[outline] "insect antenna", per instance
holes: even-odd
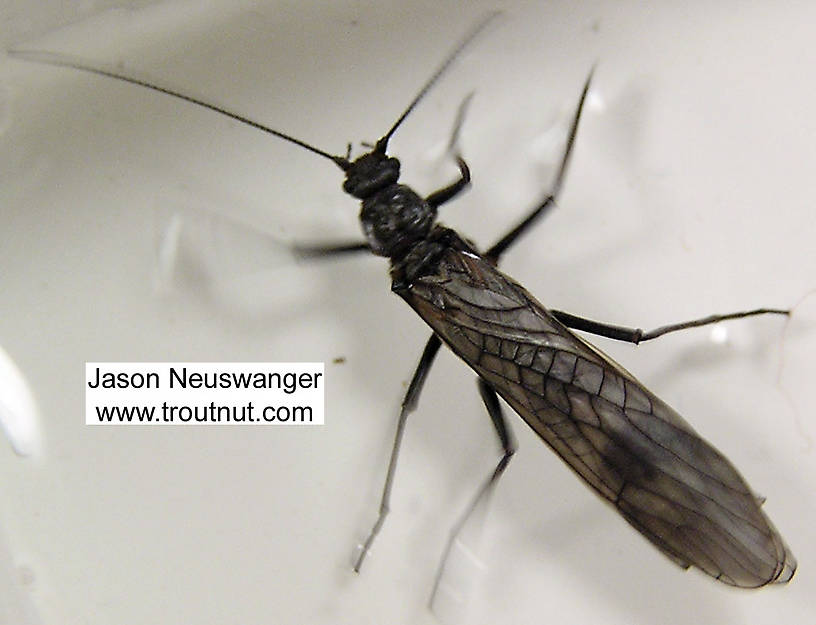
[[[384,154],[390,139],[402,123],[424,97],[435,85],[450,66],[468,45],[496,18],[500,15],[502,11],[494,11],[489,13],[469,31],[444,60],[433,74],[423,86],[412,101],[406,108],[384,136],[378,140],[375,146],[376,151]]]
[[[281,131],[271,128],[221,106],[210,103],[202,99],[160,84],[156,81],[123,73],[118,69],[70,55],[37,50],[12,49],[7,52],[12,57],[31,62],[60,67],[66,67],[110,78],[149,89],[207,109],[251,127],[289,142],[320,156],[332,161],[345,172],[350,166],[350,152],[345,156],[334,155]],[[461,53],[465,47],[483,31],[501,12],[495,11],[488,14],[461,40],[421,89],[385,135],[377,141],[374,150],[384,154],[390,139],[405,119]]]
[[[573,148],[582,110],[586,100],[595,70],[595,65],[590,70],[589,74],[584,84],[579,100],[578,106],[573,116],[567,138],[565,151],[550,192],[553,198],[557,200],[572,156]]]
[[[285,133],[274,129],[220,106],[212,104],[191,95],[161,85],[154,81],[125,74],[117,69],[76,57],[52,52],[32,50],[9,50],[8,55],[23,60],[43,64],[70,68],[107,77],[146,88],[210,110],[246,125],[294,144],[332,161],[345,171],[351,164],[347,157],[333,155],[312,145]]]

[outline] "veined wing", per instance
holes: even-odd
[[[520,286],[476,254],[451,248],[442,256],[437,273],[414,280],[410,288],[399,293],[459,357],[487,381],[563,460],[660,550],[685,569],[692,565],[728,584],[747,588],[790,581],[797,562],[761,508],[761,502],[731,463],[667,405],[610,358],[566,328]]]

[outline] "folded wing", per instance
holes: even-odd
[[[685,568],[693,566],[726,583],[743,588],[790,581],[797,565],[794,558],[760,507],[761,503],[732,464],[673,410],[614,361],[567,329],[524,289],[476,254],[451,248],[442,259],[435,274],[417,279],[408,289],[400,293],[451,349],[488,382],[563,460],[632,525],[675,562]]]

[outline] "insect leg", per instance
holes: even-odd
[[[471,178],[469,169],[465,161],[462,157],[457,155],[456,158],[460,171],[461,176],[459,180],[448,186],[429,195],[426,200],[431,206],[436,207],[452,199],[469,185]]]
[[[478,382],[480,394],[490,416],[501,444],[503,455],[489,477],[482,485],[471,502],[452,528],[438,568],[429,604],[433,605],[448,558],[457,538],[470,517],[484,499],[488,496],[508,465],[516,450],[516,441],[504,416],[495,390],[487,383],[479,377]]]
[[[360,551],[354,565],[354,571],[358,573],[365,558],[382,526],[389,511],[389,502],[401,443],[408,415],[415,409],[423,386],[436,355],[441,345],[441,341],[436,334],[432,334],[425,347],[419,363],[414,373],[401,406],[394,443],[389,463],[381,500],[378,517]]]
[[[305,245],[295,244],[291,249],[296,256],[303,259],[321,258],[333,256],[337,256],[360,252],[370,252],[370,246],[364,242],[353,242],[351,243],[340,243],[324,245]]]
[[[549,210],[556,202],[562,186],[572,153],[582,112],[588,92],[593,72],[591,71],[585,82],[570,128],[564,153],[552,187],[549,193],[540,204],[535,207],[523,220],[496,243],[485,252],[484,257],[491,260],[495,263],[504,252],[515,242],[517,238],[529,229],[531,225]]]
[[[470,171],[461,154],[459,146],[459,135],[469,105],[474,94],[472,92],[467,95],[459,106],[447,150],[447,153],[453,156],[459,167],[461,176],[460,179],[447,187],[433,193],[426,198],[426,201],[435,208],[452,199],[469,185],[471,178]]]
[[[642,329],[611,325],[583,318],[562,311],[550,310],[551,314],[562,323],[570,328],[617,340],[638,344],[644,341],[656,338],[672,332],[717,323],[721,321],[768,314],[790,315],[790,311],[782,309],[759,308],[754,310],[707,316],[699,319],[662,326],[646,332]]]

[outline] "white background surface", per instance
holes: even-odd
[[[340,192],[341,172],[318,157],[188,105],[113,81],[64,70],[0,59],[0,344],[26,377],[39,408],[39,445],[26,457],[0,446],[0,615],[9,623],[425,623],[717,623],[798,623],[812,617],[816,564],[813,394],[816,261],[813,253],[816,144],[814,6],[809,3],[632,3],[506,2],[504,18],[471,48],[396,135],[390,149],[403,160],[404,180],[426,193],[452,180],[456,169],[439,159],[457,106],[468,91],[477,90],[461,139],[475,179],[470,193],[442,210],[442,220],[486,246],[514,223],[548,185],[581,84],[594,61],[599,65],[559,210],[507,256],[503,267],[548,305],[606,321],[645,327],[754,306],[798,306],[790,322],[769,318],[730,323],[724,344],[703,328],[638,347],[595,341],[676,408],[743,471],[799,560],[800,570],[789,586],[741,592],[673,566],[595,497],[513,416],[520,450],[496,493],[478,539],[469,540],[480,565],[457,561],[464,573],[446,581],[466,600],[443,596],[434,618],[425,605],[448,529],[497,458],[496,443],[467,369],[446,352],[440,356],[406,437],[389,520],[360,576],[349,571],[353,548],[373,523],[399,401],[428,331],[389,290],[385,262],[372,256],[298,266],[275,242],[357,238],[356,204]],[[71,52],[161,79],[339,154],[349,141],[374,140],[385,131],[453,44],[493,3],[363,3],[60,3],[7,3],[1,43]],[[327,361],[326,426],[311,428],[87,428],[83,423],[83,374],[85,361]]]

